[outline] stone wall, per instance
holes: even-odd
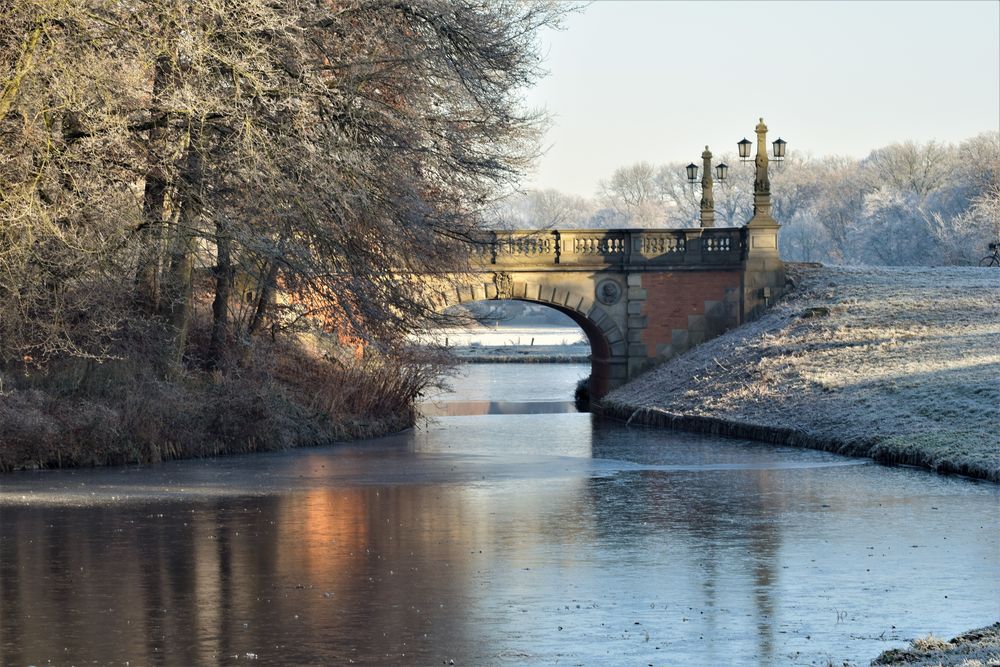
[[[741,293],[741,272],[737,270],[715,271],[691,271],[635,273],[629,275],[629,313],[628,326],[630,345],[630,369],[633,374],[655,363],[660,363],[741,323],[740,297]]]

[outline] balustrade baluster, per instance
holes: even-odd
[[[470,244],[470,254],[492,264],[509,263],[524,265],[533,263],[629,266],[635,264],[672,265],[676,264],[691,265],[706,262],[716,265],[739,261],[745,241],[739,229],[714,228],[710,229],[632,230],[569,230],[562,232],[525,232],[517,231],[494,233],[488,243]]]

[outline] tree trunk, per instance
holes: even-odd
[[[144,186],[142,227],[139,240],[140,248],[135,283],[136,302],[148,313],[154,313],[160,308],[160,266],[162,262],[162,248],[163,222],[166,181],[159,160],[165,132],[159,125],[155,124],[149,131],[147,147],[147,169]],[[162,91],[166,88],[171,72],[170,60],[165,56],[159,56],[155,65],[153,92],[154,108],[150,110],[154,118],[163,112],[157,106]]]
[[[192,120],[184,169],[181,180],[182,188],[178,224],[173,239],[168,276],[164,292],[167,299],[161,311],[170,325],[173,339],[169,360],[172,366],[179,368],[185,351],[192,307],[192,285],[194,261],[194,234],[201,216],[203,205],[202,190],[204,178],[204,168],[201,125]]]
[[[263,323],[266,313],[267,307],[273,298],[278,271],[278,262],[275,260],[271,260],[266,274],[263,278],[258,289],[259,293],[255,310],[248,328],[248,336],[252,337],[259,329]]]
[[[247,329],[246,342],[240,347],[239,360],[240,366],[246,366],[250,363],[251,340],[265,322],[268,307],[274,297],[276,281],[279,271],[277,259],[271,259],[268,263],[266,270],[258,283],[257,292],[257,297],[254,311]]]
[[[136,294],[136,302],[148,313],[156,313],[160,304],[160,273],[163,221],[163,213],[166,185],[162,177],[153,173],[147,173],[143,198],[143,228],[140,234],[140,252],[135,282]]]
[[[21,84],[31,68],[35,53],[46,26],[49,21],[48,18],[39,20],[30,34],[26,37],[12,75],[0,90],[0,121],[4,120],[12,107],[20,89]]]
[[[231,240],[229,236],[229,227],[225,220],[217,220],[216,225],[217,264],[215,270],[216,285],[213,306],[213,325],[210,344],[208,364],[211,369],[219,368],[226,352],[229,329],[228,315],[234,277],[231,254]]]

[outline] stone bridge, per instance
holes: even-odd
[[[455,281],[446,288],[434,289],[433,304],[440,309],[478,300],[512,299],[543,304],[566,314],[584,330],[592,350],[591,392],[597,398],[653,365],[757,316],[784,289],[784,268],[777,251],[778,225],[772,221],[762,224],[751,223],[734,228],[563,230],[497,232],[472,248],[475,257],[472,273]]]

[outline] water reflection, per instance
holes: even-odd
[[[426,417],[457,416],[488,415],[513,415],[573,413],[578,411],[577,407],[573,402],[565,401],[443,401],[423,403],[420,409],[421,414]]]
[[[406,434],[360,445],[166,465],[144,470],[103,470],[5,476],[0,494],[0,664],[241,664],[256,657],[260,664],[553,664],[807,664],[871,658],[895,639],[931,632],[946,635],[1000,618],[998,487],[865,464],[828,454],[638,429],[596,421],[589,414],[441,416]]]
[[[755,625],[757,645],[751,655],[764,665],[774,661],[774,603],[772,599],[776,577],[777,555],[781,551],[782,533],[772,518],[782,510],[780,499],[772,493],[771,471],[754,471],[750,474],[726,474],[707,483],[704,475],[668,475],[655,472],[644,472],[629,476],[628,480],[593,480],[589,490],[599,510],[597,517],[598,535],[630,554],[622,560],[629,561],[636,546],[636,532],[651,553],[662,546],[662,535],[674,536],[665,555],[679,565],[660,594],[667,600],[686,589],[688,615],[681,618],[682,623],[693,622],[688,616],[698,616],[699,637],[716,635],[733,627],[734,621],[727,608],[734,591],[744,588],[753,605],[740,604]],[[711,644],[706,648],[718,665],[731,662],[730,649]],[[623,534],[622,524],[641,528]],[[720,483],[726,488],[725,495],[718,492]],[[617,486],[613,492],[607,486]]]
[[[542,535],[553,528],[535,512],[538,502],[555,509],[578,506],[583,483],[554,484],[527,500],[512,488],[499,492],[471,487],[410,486],[315,489],[298,494],[222,501],[192,507],[173,505],[161,514],[145,506],[101,510],[4,507],[5,535],[0,547],[0,616],[4,631],[0,646],[0,664],[23,664],[61,660],[189,665],[231,661],[251,655],[292,664],[342,664],[359,657],[390,662],[408,657],[481,660],[480,630],[466,627],[479,590],[490,585],[499,551],[505,564],[531,566]],[[569,545],[589,540],[579,526],[560,528]],[[52,629],[60,628],[58,642],[53,642]]]

